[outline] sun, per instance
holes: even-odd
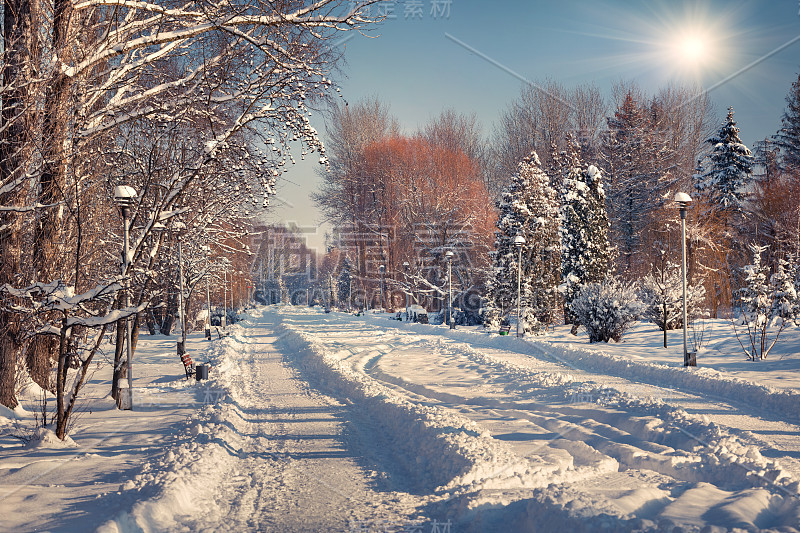
[[[734,0],[725,4],[731,8],[721,11],[709,6],[707,2],[656,0],[642,3],[640,8],[598,11],[597,24],[584,34],[606,40],[603,46],[609,53],[599,62],[595,59],[586,63],[593,68],[600,62],[605,70],[614,69],[625,72],[624,76],[652,80],[658,83],[683,83],[701,86],[729,75],[733,66],[739,64],[744,42],[751,42],[752,36],[742,23],[745,4],[742,0]]]
[[[675,36],[670,48],[671,61],[679,68],[684,68],[695,69],[715,62],[715,53],[713,41],[701,31],[695,30]]]
[[[687,36],[683,38],[679,44],[679,52],[683,57],[686,60],[693,63],[701,62],[704,55],[707,51],[707,44],[701,36]]]

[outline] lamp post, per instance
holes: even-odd
[[[209,272],[209,266],[208,255],[211,249],[207,246],[204,246],[203,249],[206,255],[205,257],[206,269],[205,275],[206,279],[207,305],[207,314],[205,318],[204,329],[205,336],[207,340],[211,341],[211,335],[210,322],[211,318],[210,299]]]
[[[409,300],[410,294],[410,283],[406,291],[406,321],[410,320],[409,319],[409,310],[410,304]],[[406,281],[408,284],[408,274],[410,265],[408,261],[404,261],[403,264]]]
[[[452,261],[454,254],[450,249],[445,254],[448,264],[448,302],[447,317],[448,315],[450,329],[455,329],[455,324],[453,320],[452,291]]]
[[[223,272],[224,279],[223,280],[223,314],[220,320],[220,325],[222,328],[226,328],[227,318],[227,265],[225,265],[225,269]]]
[[[386,267],[383,263],[379,267],[381,279],[380,277],[380,307],[381,311],[385,311],[384,304],[384,276]]]
[[[687,194],[682,192],[677,192],[674,197],[674,201],[678,204],[681,220],[682,272],[682,282],[683,300],[682,304],[683,332],[683,342],[684,366],[696,366],[696,361],[690,361],[690,357],[687,348],[687,301],[686,262],[686,232],[685,228],[686,214],[686,209],[692,201],[691,197]]]
[[[129,249],[130,242],[129,228],[130,209],[138,196],[136,190],[129,186],[125,185],[120,185],[115,187],[114,192],[114,197],[115,201],[122,210],[124,231],[123,240],[123,255],[122,274],[124,277],[124,305],[126,308],[130,307],[130,282],[129,271],[131,259]],[[126,337],[125,341],[127,346],[126,355],[128,390],[128,400],[127,405],[122,408],[133,410],[132,377],[132,336],[130,318],[129,316],[125,318]]]
[[[518,251],[518,267],[517,308],[517,313],[516,336],[520,336],[519,328],[520,322],[521,282],[521,272],[522,266],[521,262],[522,254],[522,246],[526,243],[526,239],[521,234],[517,234],[513,241]]]
[[[181,327],[181,341],[178,347],[178,352],[181,356],[185,353],[186,333],[186,321],[184,303],[184,276],[182,250],[182,237],[186,231],[186,225],[180,221],[175,221],[173,225],[173,230],[177,236],[178,250],[179,274],[179,296],[178,300],[179,308],[179,320]]]

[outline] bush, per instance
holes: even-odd
[[[682,307],[683,303],[682,278],[680,265],[668,262],[663,268],[655,268],[640,281],[639,288],[639,297],[644,306],[642,311],[643,317],[653,322],[662,330],[668,330],[679,329],[683,327]],[[703,315],[702,305],[705,295],[705,288],[700,284],[695,285],[687,285],[687,315],[691,324],[692,318]]]
[[[575,323],[584,326],[589,334],[590,343],[602,341],[607,342],[611,339],[618,343],[623,334],[638,317],[643,307],[636,294],[633,284],[624,283],[612,277],[607,277],[604,281],[583,286],[579,291],[572,303],[570,309],[575,319]]]

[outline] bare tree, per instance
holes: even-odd
[[[2,101],[3,113],[0,181],[0,286],[6,287],[6,304],[0,312],[0,403],[12,406],[17,402],[9,386],[23,341],[28,342],[24,314],[13,314],[14,288],[61,280],[77,292],[90,290],[117,270],[119,234],[102,239],[100,214],[109,209],[111,192],[120,179],[113,171],[127,149],[133,155],[135,130],[154,132],[161,140],[191,132],[190,139],[162,161],[163,169],[151,178],[132,176],[140,196],[132,211],[136,225],[126,277],[145,269],[158,250],[152,242],[152,227],[197,187],[205,190],[207,203],[193,221],[202,227],[213,228],[211,220],[228,206],[262,195],[266,202],[277,178],[292,159],[288,144],[300,140],[304,151],[317,152],[325,164],[323,144],[308,120],[309,106],[327,98],[338,55],[325,43],[340,32],[363,29],[371,22],[361,13],[373,0],[354,3],[341,0],[323,0],[307,3],[285,0],[254,5],[243,1],[209,3],[199,10],[194,2],[159,4],[100,0],[54,1],[51,12],[32,12],[30,3],[21,2],[13,11],[5,10]],[[41,361],[56,354],[55,343],[46,340]],[[268,158],[257,149],[263,143],[276,148]],[[85,269],[87,254],[103,259]],[[31,32],[32,20],[41,21],[41,31]],[[41,319],[59,321],[57,312]],[[35,4],[45,11],[49,4]]]
[[[493,134],[492,151],[496,167],[495,174],[505,180],[514,175],[518,164],[533,151],[539,154],[544,168],[551,168],[553,164],[552,156],[566,150],[567,134],[572,134],[581,147],[581,157],[594,161],[606,109],[605,101],[598,88],[587,83],[571,90],[551,79],[544,82],[526,85],[522,88],[519,98],[510,104],[507,110],[502,114]],[[496,196],[507,184],[503,181],[491,185],[490,189]]]

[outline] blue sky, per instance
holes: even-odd
[[[387,103],[406,131],[412,132],[446,108],[476,115],[488,135],[501,112],[518,96],[525,79],[535,82],[549,77],[569,87],[588,82],[594,82],[607,96],[614,82],[632,79],[649,93],[670,82],[696,83],[709,90],[720,121],[727,107],[733,104],[743,140],[749,145],[777,131],[788,90],[800,70],[800,1],[792,0],[690,2],[572,1],[533,2],[458,0],[401,0],[384,3],[390,16],[366,36],[356,35],[340,44],[346,61],[336,79],[345,99],[352,102],[373,95]],[[321,219],[307,196],[318,184],[313,162],[293,167],[280,187],[268,218],[272,222],[296,222],[303,226],[316,226]],[[324,118],[317,114],[314,125],[324,134]],[[319,246],[323,230],[309,240]]]

